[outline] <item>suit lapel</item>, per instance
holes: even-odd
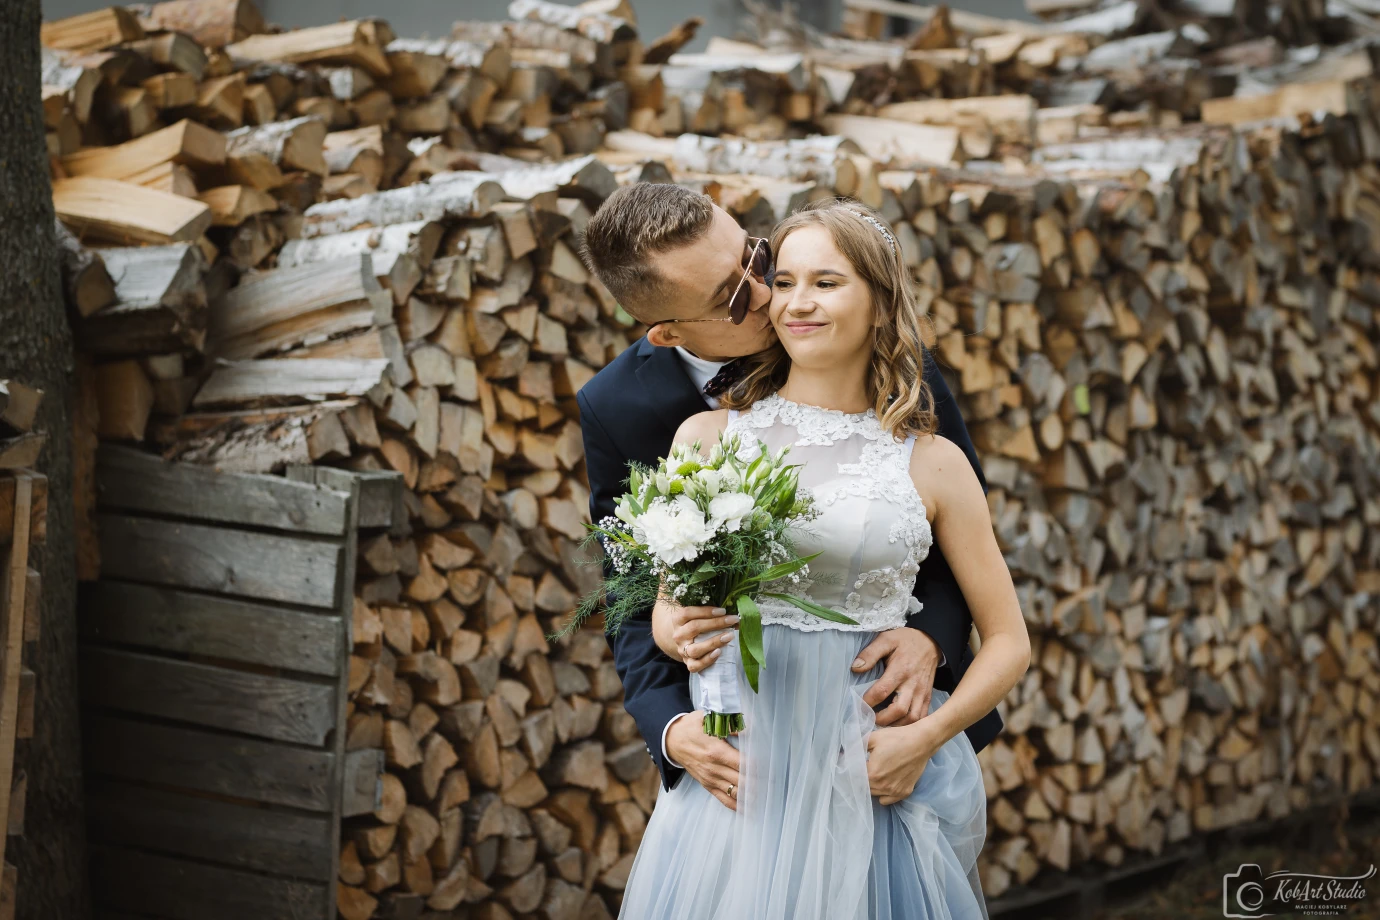
[[[636,375],[643,391],[672,436],[686,418],[710,408],[703,395],[691,381],[674,349],[654,346],[644,338],[638,343],[639,357],[643,358]]]

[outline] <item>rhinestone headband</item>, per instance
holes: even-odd
[[[874,226],[883,236],[886,240],[893,254],[896,252],[896,245],[894,237],[890,230],[880,221],[873,217],[864,213],[857,211],[851,211],[862,219]]]

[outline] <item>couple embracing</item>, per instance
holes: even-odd
[[[626,699],[665,785],[636,857],[619,916],[633,920],[956,920],[987,917],[976,866],[986,829],[985,792],[976,753],[1002,729],[995,707],[1026,671],[1031,651],[1013,583],[993,534],[980,467],[953,397],[924,347],[912,280],[896,239],[874,212],[854,202],[823,202],[784,219],[768,240],[751,238],[707,197],[675,185],[637,184],[616,190],[587,224],[583,254],[600,281],[649,330],[578,393],[594,521],[612,515],[632,460],[652,467],[676,443],[713,445],[726,430],[790,453],[820,510],[799,548],[820,554],[796,592],[857,622],[850,626],[810,617],[785,602],[760,601],[766,657],[757,692],[743,692],[746,730],[726,740],[709,736],[691,702],[691,682],[719,656],[737,622],[719,609],[662,602],[609,638]],[[983,641],[975,656],[967,643],[974,622]]]

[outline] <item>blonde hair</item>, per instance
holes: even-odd
[[[836,247],[871,291],[874,316],[872,359],[867,378],[867,394],[883,427],[895,437],[932,434],[937,428],[933,395],[924,379],[927,331],[926,321],[917,308],[911,276],[897,242],[874,211],[856,202],[832,199],[812,204],[785,219],[774,229],[770,241],[772,252],[777,254],[790,234],[805,227],[820,226],[828,230]],[[776,392],[786,381],[791,361],[779,341],[766,351],[746,359],[750,367],[742,380],[720,399],[723,407],[741,409]]]

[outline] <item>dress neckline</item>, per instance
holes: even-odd
[[[827,408],[793,401],[782,396],[778,391],[768,398],[778,401],[783,404],[798,409],[834,417],[854,419],[862,419],[875,417],[875,409],[871,407],[862,412],[851,413],[840,410]]]

